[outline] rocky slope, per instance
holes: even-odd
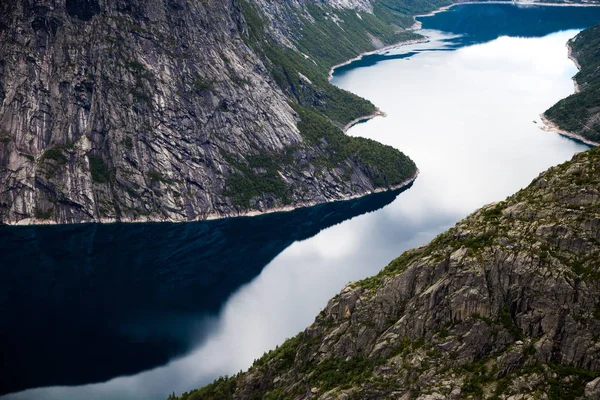
[[[544,113],[545,118],[565,135],[574,137],[593,145],[600,145],[600,55],[598,51],[600,44],[600,26],[595,26],[580,33],[568,43],[571,57],[576,63],[580,70],[574,78],[577,89],[576,93],[562,100]]]
[[[249,371],[229,379],[222,379],[200,390],[182,395],[180,399],[249,398],[280,399],[448,399],[477,398],[514,399],[600,399],[600,149],[593,149],[543,173],[527,188],[499,203],[482,208],[427,245],[405,253],[372,278],[350,284],[331,300],[309,328],[255,362]]]
[[[335,62],[391,42],[416,37],[399,27],[413,20],[392,0],[311,1],[255,0],[152,0],[148,1],[98,0],[21,0],[0,3],[0,223],[159,220],[183,221],[300,206],[351,197],[402,185],[415,177],[416,166],[399,151],[367,140],[348,138],[337,129],[358,116],[374,112],[370,103],[327,83],[327,71]],[[420,9],[428,10],[437,4],[424,2]]]

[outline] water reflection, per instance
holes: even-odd
[[[570,29],[582,30],[598,23],[599,10],[594,7],[539,6],[530,4],[473,4],[469,5],[457,5],[445,12],[426,17],[419,18],[425,28],[431,28],[448,33],[461,34],[461,45],[468,45],[486,42],[497,39],[501,36],[522,37],[542,37],[555,32]]]
[[[214,327],[214,317],[234,291],[257,276],[264,266],[295,241],[307,239],[321,230],[361,214],[377,210],[392,202],[400,192],[396,191],[352,200],[258,217],[180,224],[153,224],[77,225],[53,227],[0,227],[0,253],[4,262],[0,272],[0,339],[4,367],[0,380],[2,393],[36,386],[97,382],[121,375],[135,373],[158,366],[198,345]]]
[[[532,22],[536,10],[540,22],[526,35],[508,23],[523,24],[523,17],[508,19],[493,5],[488,5],[490,16],[480,32],[465,32],[471,26],[460,21],[470,18],[470,6],[456,8],[449,12],[422,19],[432,42],[392,50],[375,58],[361,60],[335,74],[334,83],[371,100],[389,114],[352,128],[349,133],[375,139],[401,149],[415,160],[422,173],[412,188],[386,207],[331,227],[306,240],[288,241],[289,231],[313,217],[303,217],[279,230],[264,243],[280,250],[272,251],[244,241],[261,234],[256,226],[239,237],[241,247],[246,246],[246,257],[237,257],[229,272],[221,267],[209,268],[222,257],[236,256],[225,250],[214,251],[213,261],[191,261],[181,282],[195,281],[198,268],[205,268],[213,274],[222,274],[222,284],[247,268],[249,258],[262,251],[275,256],[264,269],[257,265],[258,276],[237,290],[220,310],[201,343],[190,353],[163,366],[133,376],[116,378],[102,384],[34,389],[11,395],[6,399],[164,399],[172,390],[178,393],[205,384],[220,375],[234,373],[249,366],[255,358],[307,326],[326,303],[346,282],[372,275],[404,250],[424,243],[478,207],[503,198],[528,184],[538,173],[569,158],[587,147],[537,128],[538,115],[559,99],[573,92],[572,76],[577,69],[567,58],[566,41],[578,32],[573,30],[545,35],[554,31],[591,25],[590,18],[600,22],[600,9],[556,8],[547,30],[540,27],[549,15],[545,7],[523,8],[507,5],[511,13],[526,12]],[[175,253],[157,261],[158,269],[168,268],[169,263],[182,262],[196,253],[192,250]],[[183,298],[178,306],[196,316],[205,303],[189,304]],[[201,294],[210,286],[200,286],[181,297]],[[465,33],[478,44],[465,47]],[[165,297],[172,301],[178,298],[179,290]],[[477,5],[473,13],[489,12]],[[161,256],[158,248],[148,260]],[[233,231],[224,233],[215,243],[230,235]],[[445,29],[452,34],[431,30],[437,28]],[[531,38],[509,37],[514,33]],[[150,280],[162,280],[160,273]]]

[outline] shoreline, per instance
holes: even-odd
[[[548,119],[543,112],[540,116],[541,124],[538,125],[541,130],[547,132],[557,133],[562,136],[581,142],[585,144],[593,147],[600,146],[600,143],[595,142],[588,139],[578,134],[561,129],[557,124]]]
[[[418,168],[413,176],[398,184],[387,188],[377,188],[371,191],[360,194],[354,194],[337,199],[320,202],[314,201],[299,203],[294,206],[287,206],[269,209],[262,211],[254,210],[245,212],[226,214],[219,214],[215,213],[207,214],[202,218],[196,218],[192,220],[159,219],[159,220],[145,218],[135,219],[123,219],[119,220],[108,218],[70,223],[63,223],[33,218],[27,218],[17,221],[0,223],[0,226],[24,226],[47,225],[73,225],[101,223],[162,223],[166,222],[175,223],[196,222],[241,217],[249,217],[279,212],[287,212],[302,208],[310,207],[321,204],[350,200],[382,192],[398,190],[413,184],[419,174]],[[469,1],[453,3],[439,8],[428,13],[413,16],[414,24],[406,30],[413,31],[421,29],[423,24],[416,18],[431,16],[447,11],[453,7],[460,5],[479,4],[506,4],[534,6],[581,7],[600,7],[600,3],[572,4],[559,3],[506,1]],[[402,41],[370,51],[360,53],[355,57],[331,67],[328,74],[328,81],[332,80],[335,69],[348,65],[366,56],[379,53],[400,47],[409,45],[429,42],[429,38],[425,36],[421,38]],[[550,132],[555,132],[567,137],[580,141],[591,146],[596,146],[600,145],[581,136],[561,129],[542,114],[540,115],[542,122],[540,129]],[[379,116],[386,117],[386,113],[378,108],[371,114],[359,117],[346,124],[341,130],[345,133],[356,124],[368,121]],[[567,42],[569,53],[568,57],[581,69],[578,62],[572,53],[572,49]],[[576,94],[581,90],[573,77]]]
[[[425,37],[421,38],[401,41],[394,44],[387,45],[377,49],[361,53],[357,55],[357,56],[339,64],[334,65],[329,69],[328,78],[329,82],[333,79],[333,75],[336,69],[350,64],[356,61],[359,61],[362,57],[379,53],[385,51],[400,47],[414,44],[425,43],[429,41],[429,38]],[[414,30],[412,29],[406,29],[409,30]]]
[[[415,19],[422,17],[432,16],[438,13],[446,11],[451,8],[460,5],[485,4],[510,4],[514,5],[537,6],[546,6],[569,7],[596,7],[600,6],[600,3],[558,3],[539,1],[528,1],[496,0],[487,1],[481,0],[477,0],[475,1],[459,1],[439,8],[428,13],[414,16]]]
[[[568,58],[572,61],[573,61],[579,71],[581,71],[581,66],[578,61],[576,57],[574,56],[572,46],[571,48],[570,42],[571,41],[567,42],[566,46],[568,49]],[[574,85],[575,89],[575,93],[579,93],[581,92],[580,87],[574,75],[572,78]]]
[[[209,221],[232,218],[251,217],[281,212],[288,212],[303,208],[311,207],[323,204],[347,201],[356,199],[370,195],[386,192],[395,191],[407,188],[415,182],[420,172],[417,167],[416,171],[412,176],[397,184],[386,188],[378,188],[362,193],[358,193],[344,196],[338,199],[323,201],[316,201],[302,202],[292,206],[277,207],[268,209],[263,211],[253,210],[244,212],[224,214],[212,213],[190,220],[160,219],[150,219],[146,218],[132,219],[122,219],[118,220],[110,218],[68,223],[62,223],[54,221],[44,220],[40,220],[33,218],[28,218],[17,221],[6,222],[0,225],[0,227],[17,226],[45,226],[95,224],[122,224],[161,223],[183,223]]]
[[[429,42],[430,38],[423,36],[422,38],[402,41],[370,51],[360,53],[359,55],[344,62],[333,66],[329,69],[328,76],[328,80],[331,84],[332,77],[336,69],[360,60],[365,56],[379,53],[393,49],[414,44],[425,43]],[[380,116],[383,117],[387,117],[386,113],[377,107],[373,113],[356,118],[341,128],[342,132],[347,133],[348,130],[359,123],[366,122],[372,119]],[[415,25],[407,30],[414,30]]]
[[[342,131],[345,133],[351,128],[356,125],[360,123],[365,122],[377,117],[385,117],[388,115],[377,107],[374,112],[370,114],[359,117],[351,121],[342,128]]]
[[[494,0],[490,1],[473,1],[457,2],[444,6],[425,14],[421,14],[413,16],[414,24],[406,30],[413,31],[422,29],[422,22],[417,18],[432,16],[447,11],[453,7],[460,5],[487,4],[503,4],[543,6],[572,7],[600,7],[600,3],[574,4],[539,2],[524,2],[505,0]],[[330,68],[328,74],[328,80],[331,82],[336,69],[360,60],[365,56],[379,53],[393,49],[409,45],[429,42],[429,38],[425,36],[423,38],[397,42],[397,43],[385,46],[371,51],[363,52],[352,58],[344,62],[335,65]],[[341,130],[345,133],[356,124],[368,121],[376,117],[381,116],[385,117],[387,115],[377,107],[374,113],[357,118],[344,126]],[[575,63],[579,70],[581,69],[576,59],[572,54],[572,48],[567,44],[569,51],[568,57]],[[579,85],[573,77],[576,94],[580,91]]]
[[[562,129],[555,123],[548,118],[544,113],[540,114],[541,123],[539,127],[542,131],[549,132],[557,133],[562,136],[566,137],[585,144],[590,146],[595,147],[600,145],[600,143],[595,142],[586,138],[581,135]],[[575,65],[580,72],[581,66],[577,59],[574,55],[572,47],[570,46],[571,41],[567,41],[566,46],[568,49],[568,58],[573,61]],[[574,94],[581,92],[579,85],[574,76],[572,79],[574,84]]]

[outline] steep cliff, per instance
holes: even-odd
[[[568,45],[571,57],[580,70],[574,78],[577,89],[576,93],[560,101],[545,113],[545,118],[566,135],[581,139],[589,144],[600,145],[600,55],[598,51],[600,43],[600,25],[585,30],[569,41]]]
[[[527,188],[499,203],[482,208],[424,247],[404,253],[374,277],[349,285],[331,300],[309,328],[255,362],[249,371],[229,379],[222,379],[203,389],[183,395],[181,399],[235,398],[296,399],[450,399],[473,398],[520,399],[551,399],[600,398],[600,171],[600,149],[593,149],[542,174]]]
[[[251,0],[161,0],[139,1],[105,0],[24,0],[0,3],[0,223],[159,220],[185,221],[314,204],[401,186],[415,177],[416,165],[396,149],[367,140],[346,137],[338,128],[355,118],[373,112],[374,105],[327,83],[327,71],[333,63],[391,42],[416,37],[399,27],[413,21],[391,0],[313,1]],[[424,2],[422,10],[435,6]]]

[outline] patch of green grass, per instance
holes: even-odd
[[[128,150],[132,150],[133,148],[133,141],[131,137],[126,135],[122,142],[126,149]]]
[[[63,148],[58,146],[56,146],[46,150],[42,155],[40,159],[41,162],[48,160],[52,160],[58,163],[59,164],[66,164],[68,160],[67,156],[63,153]]]
[[[511,316],[510,311],[508,306],[504,306],[500,311],[500,316],[499,321],[502,326],[509,332],[510,332],[513,337],[520,340],[522,337],[522,333]]]
[[[557,377],[548,379],[550,388],[548,395],[549,400],[575,400],[581,398],[584,394],[586,383],[598,377],[599,373],[573,367],[555,364],[548,364],[553,372],[558,375]]]
[[[34,212],[34,214],[35,218],[43,220],[47,220],[51,218],[54,214],[54,208],[50,208],[46,210],[42,210],[41,208],[36,208]]]
[[[50,179],[55,176],[57,172],[65,167],[69,160],[69,159],[65,153],[67,147],[63,146],[55,146],[48,149],[43,152],[38,162],[38,165],[43,166],[43,170],[47,179]]]
[[[201,78],[197,78],[192,84],[192,89],[197,92],[201,92],[208,91],[212,90],[214,86],[213,82],[205,80]]]
[[[167,178],[161,173],[157,171],[152,170],[147,173],[148,178],[153,182],[156,182],[168,184],[172,183],[172,180]]]
[[[89,155],[88,157],[90,165],[90,170],[92,178],[92,181],[98,183],[103,184],[109,182],[110,178],[111,178],[111,174],[107,166],[102,158],[94,156]]]
[[[33,155],[21,152],[19,154],[25,157],[30,161],[32,162],[36,160],[35,159]]]

